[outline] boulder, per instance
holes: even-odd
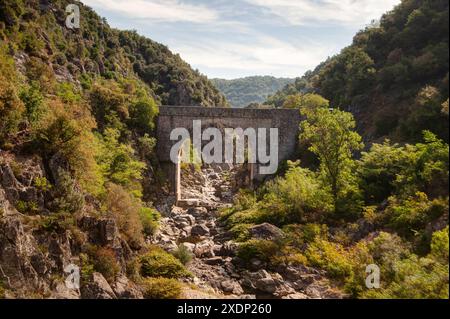
[[[126,276],[122,275],[121,275],[112,286],[112,288],[116,296],[120,299],[143,299],[143,295],[141,291],[138,289],[136,285],[129,280]]]
[[[210,257],[212,258],[205,259],[204,262],[209,265],[218,265],[223,263],[225,261],[221,258],[223,257]]]
[[[195,254],[197,258],[208,258],[215,257],[214,251],[213,250],[214,246],[214,242],[211,240],[204,240],[204,241],[197,243],[194,250],[194,254]]]
[[[264,224],[257,225],[251,228],[250,229],[251,236],[256,239],[267,240],[274,240],[279,239],[284,237],[284,232],[279,228],[271,224],[267,223],[262,223]]]
[[[234,280],[226,280],[221,282],[221,287],[224,292],[233,294],[238,295],[240,295],[244,293],[244,291],[238,282]]]
[[[192,227],[191,231],[191,235],[194,236],[198,236],[200,237],[209,235],[209,228],[205,225],[196,225]]]
[[[187,210],[187,213],[197,218],[206,216],[208,214],[208,210],[204,207],[192,207]]]
[[[102,274],[96,272],[93,273],[91,281],[83,286],[81,289],[81,295],[83,299],[118,299],[111,287]]]

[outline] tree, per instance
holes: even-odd
[[[341,197],[346,197],[351,191],[352,186],[356,184],[352,175],[352,167],[355,165],[351,154],[355,151],[361,150],[363,146],[360,135],[354,131],[355,127],[355,122],[353,117],[350,113],[337,110],[331,110],[324,108],[319,108],[309,114],[308,119],[302,125],[301,140],[309,144],[309,150],[318,156],[320,163],[320,169],[326,184],[330,187],[333,196],[334,208],[336,213],[339,209],[338,205]]]

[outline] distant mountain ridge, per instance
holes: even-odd
[[[293,83],[296,79],[284,78],[278,78],[271,76],[253,76],[231,80],[219,79],[212,79],[213,84],[224,94],[232,107],[242,108],[254,103],[260,104],[266,101],[267,97],[277,92],[287,85]]]

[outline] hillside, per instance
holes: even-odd
[[[209,80],[163,46],[134,32],[114,30],[93,11],[81,4],[81,29],[69,30],[65,25],[67,0],[1,0],[0,15],[0,299],[203,299],[215,298],[226,299],[337,299],[341,298],[418,299],[449,299],[449,159],[448,130],[448,1],[406,0],[378,24],[358,33],[352,45],[269,98],[268,105],[252,105],[263,108],[274,106],[299,109],[302,119],[297,150],[291,161],[279,162],[278,172],[264,181],[253,180],[258,165],[249,165],[253,154],[267,159],[260,144],[251,153],[250,138],[242,163],[198,163],[195,143],[189,146],[177,175],[173,164],[161,163],[156,144],[156,122],[160,104],[182,104],[208,107],[227,106],[226,99]],[[269,89],[277,80],[264,77],[241,80],[242,99],[256,88]],[[211,116],[202,127],[209,126],[223,131],[225,122]],[[170,190],[171,179],[181,181],[178,195]],[[270,145],[282,151],[286,140],[281,137],[279,145],[270,138]],[[177,111],[170,124],[187,122]],[[255,125],[251,118],[243,118],[235,123]],[[238,130],[231,140],[241,145]],[[257,144],[269,142],[258,134]],[[226,156],[221,145],[213,150]],[[264,115],[263,124],[274,122]]]
[[[234,107],[242,108],[254,103],[263,103],[267,98],[269,96],[281,89],[288,84],[292,83],[295,79],[281,78],[277,78],[269,76],[254,76],[244,78],[231,80],[217,79],[212,79],[212,81],[215,85],[226,97],[230,104]]]
[[[431,1],[415,0],[405,0],[392,11],[384,15],[379,22],[368,27],[360,32],[354,37],[353,44],[346,48],[339,54],[330,58],[315,69],[296,80],[295,84],[287,86],[269,99],[268,103],[281,108],[288,95],[304,92],[315,92],[330,100],[332,106],[350,111],[355,115],[359,130],[367,140],[381,139],[386,136],[399,141],[419,141],[423,129],[429,129],[448,142],[448,103],[449,41],[449,2],[442,0]]]
[[[65,9],[70,1],[43,1],[23,0],[19,1],[5,0],[0,5],[0,36],[3,46],[7,46],[10,54],[22,62],[31,61],[35,64],[45,64],[58,80],[73,82],[78,84],[89,82],[97,76],[107,79],[116,79],[120,77],[134,78],[145,83],[161,104],[178,105],[222,106],[227,103],[224,98],[205,77],[193,69],[177,55],[172,54],[167,47],[139,35],[133,31],[119,31],[108,26],[107,22],[86,6],[76,2],[80,7],[81,24],[79,29],[69,29],[65,27],[66,14]]]

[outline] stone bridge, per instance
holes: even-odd
[[[299,124],[301,119],[299,111],[294,109],[244,109],[222,108],[188,107],[182,106],[161,106],[157,122],[157,153],[163,168],[170,179],[173,191],[179,200],[180,188],[180,165],[172,162],[170,156],[171,147],[178,141],[171,141],[170,136],[173,129],[178,128],[186,128],[192,137],[194,121],[201,120],[202,130],[210,127],[221,128],[241,128],[244,130],[248,128],[266,128],[268,132],[270,128],[278,128],[278,158],[280,162],[290,159],[294,154],[298,144]],[[253,167],[250,171],[251,179],[262,179]],[[208,141],[202,143],[205,145]]]

